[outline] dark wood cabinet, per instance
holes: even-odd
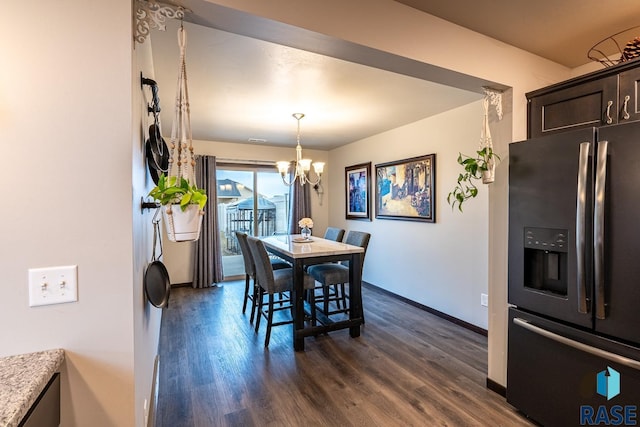
[[[620,104],[619,113],[619,122],[633,121],[640,120],[640,101],[639,97],[640,71],[640,65],[639,67],[620,73],[619,76],[619,100]]]
[[[51,379],[28,412],[20,423],[18,427],[58,427],[60,423],[60,373],[55,373]]]
[[[537,90],[526,94],[528,101],[528,137],[530,138],[582,128],[607,126],[628,121],[640,120],[640,109],[638,91],[638,85],[640,81],[640,61],[632,61]]]

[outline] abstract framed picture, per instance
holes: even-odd
[[[428,155],[375,165],[376,194],[375,199],[375,218],[431,222],[435,222],[435,154]]]
[[[345,167],[346,219],[371,220],[370,208],[371,178],[371,162]]]

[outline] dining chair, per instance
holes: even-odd
[[[254,261],[255,271],[258,287],[258,293],[255,299],[257,300],[257,316],[255,327],[256,332],[259,330],[260,320],[263,315],[267,320],[267,328],[265,338],[265,347],[268,347],[270,339],[271,331],[272,327],[292,323],[294,319],[292,315],[285,320],[279,321],[274,323],[273,316],[276,311],[288,310],[292,311],[292,305],[290,304],[275,306],[275,302],[274,295],[291,291],[293,286],[293,268],[287,268],[274,270],[270,261],[269,255],[262,241],[252,236],[247,236],[247,242]],[[314,279],[305,273],[304,276],[304,289],[313,291],[315,284]],[[315,310],[315,300],[312,299],[313,303],[311,306],[311,321],[314,326],[316,321]],[[264,295],[268,296],[267,308],[264,311]]]
[[[234,231],[240,247],[243,259],[245,271],[245,287],[243,301],[242,313],[244,314],[249,300],[251,300],[251,308],[250,323],[253,323],[256,306],[256,296],[258,292],[258,286],[256,280],[254,261],[248,245],[247,239],[248,235],[246,233],[239,231]],[[286,261],[275,258],[270,258],[270,262],[273,269],[275,270],[292,267]],[[253,282],[253,286],[249,285]]]
[[[348,296],[345,291],[345,285],[349,280],[349,261],[342,261],[339,263],[327,263],[310,266],[308,272],[316,281],[321,283],[323,291],[323,313],[326,315],[347,312],[349,308],[346,303]],[[364,248],[364,251],[361,269],[364,264],[364,259],[368,246],[371,237],[370,233],[355,231],[349,231],[344,243]],[[335,285],[337,294],[333,296],[329,289]],[[336,310],[330,310],[329,306],[332,301],[336,304]],[[364,322],[364,309],[363,311],[363,324]],[[360,303],[362,307],[362,301]]]
[[[327,227],[324,236],[325,239],[340,242],[342,241],[346,230],[335,227]]]
[[[342,242],[346,230],[336,227],[327,227],[324,236],[325,239],[334,241],[338,242]],[[340,302],[338,288],[337,284],[326,289],[327,294],[326,297],[329,300],[335,300],[339,309],[340,307]],[[316,290],[322,291],[324,296],[325,290],[324,285],[316,286]],[[313,294],[315,296],[315,290]]]

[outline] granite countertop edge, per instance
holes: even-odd
[[[18,426],[51,378],[59,369],[64,360],[64,352],[61,348],[5,357],[0,357],[0,427],[13,427]]]

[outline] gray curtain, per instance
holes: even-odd
[[[308,183],[302,185],[297,181],[289,188],[289,198],[290,202],[289,211],[290,213],[289,234],[299,234],[300,230],[298,223],[301,218],[307,217],[312,218],[311,205],[311,185]],[[293,179],[293,173],[290,174],[290,179]]]
[[[208,201],[205,210],[200,237],[196,242],[194,257],[192,287],[197,288],[204,288],[213,286],[223,280],[222,259],[218,222],[216,168],[216,161],[214,156],[198,156],[196,160],[196,181],[199,187],[205,189],[208,197]]]

